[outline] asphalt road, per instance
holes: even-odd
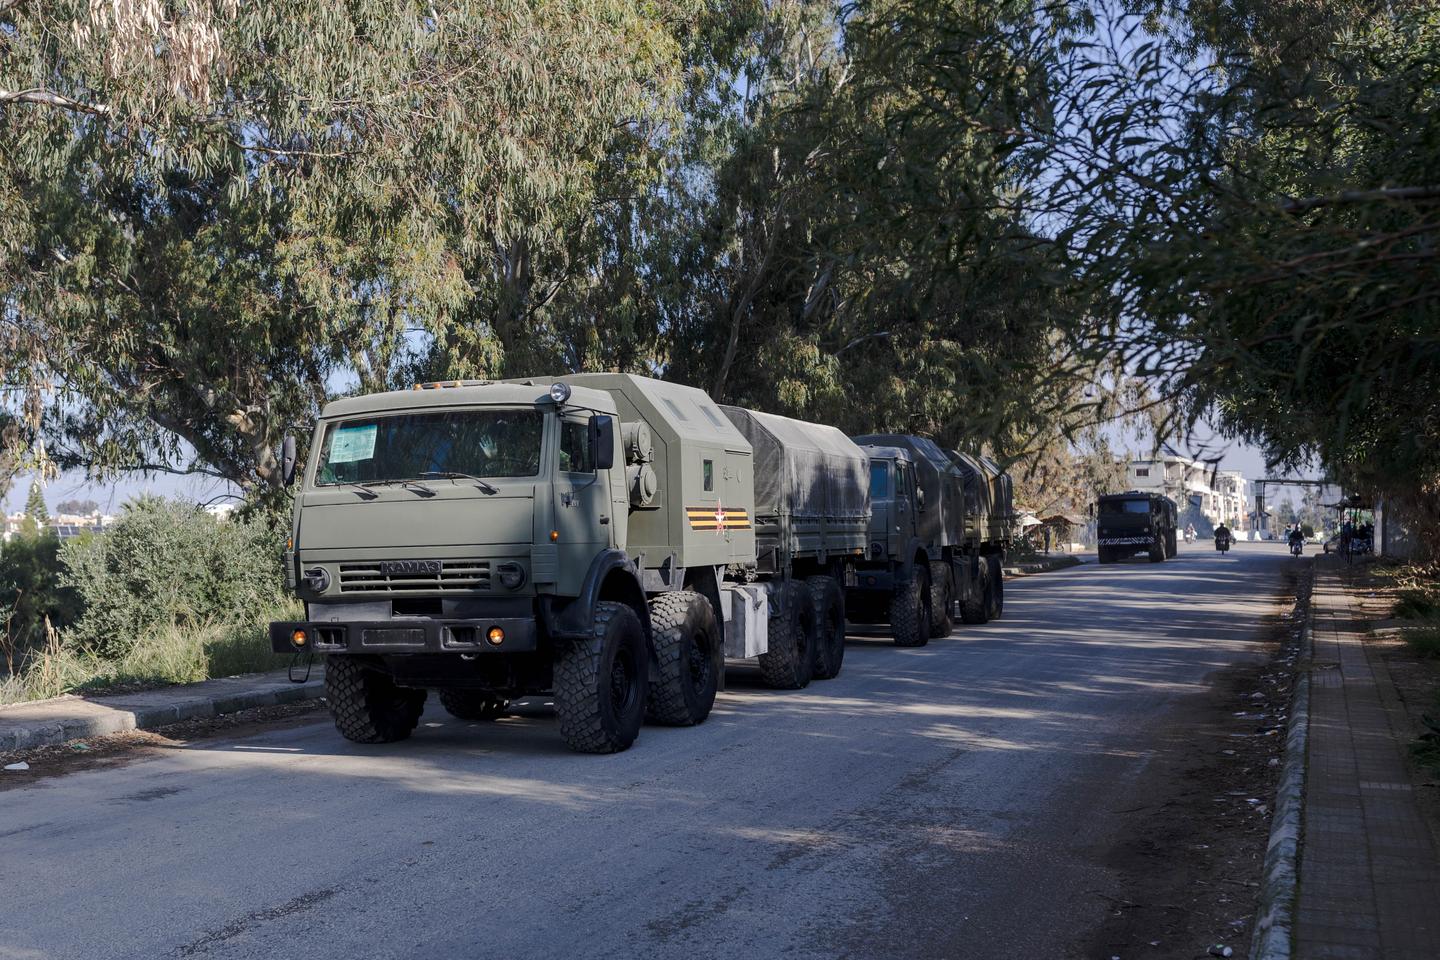
[[[1244,544],[1222,558],[1202,543],[1164,564],[1087,565],[1008,584],[1006,619],[910,650],[856,631],[841,677],[790,694],[765,690],[736,670],[710,719],[698,729],[646,728],[632,751],[607,758],[566,751],[543,704],[495,724],[454,722],[433,701],[412,741],[378,748],[348,744],[326,722],[306,722],[251,738],[205,741],[118,768],[76,773],[0,794],[0,958],[504,958],[517,957],[1049,958],[1070,956],[1102,919],[1110,878],[1103,861],[1124,830],[1133,784],[1153,747],[1148,733],[1219,668],[1258,654],[1256,620],[1270,612],[1286,556],[1278,545]]]

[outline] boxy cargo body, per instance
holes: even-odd
[[[944,450],[929,439],[900,434],[874,434],[854,438],[871,459],[872,541],[848,594],[849,608],[856,619],[888,620],[897,645],[924,645],[931,637],[948,635],[956,616],[968,623],[982,623],[1003,614],[1003,557],[1009,543],[1011,519],[1010,479],[989,461]]]
[[[560,381],[458,382],[334,401],[321,413],[299,491],[286,563],[287,579],[307,608],[306,620],[271,624],[273,649],[327,654],[327,697],[341,733],[358,741],[384,742],[408,737],[431,689],[448,711],[464,719],[493,719],[516,697],[546,692],[555,698],[562,736],[576,749],[601,753],[628,747],[643,719],[682,726],[706,717],[727,659],[756,658],[771,685],[794,688],[838,672],[844,637],[842,581],[864,543],[869,508],[863,455],[837,442],[830,428],[718,408],[702,390],[623,374],[581,374]],[[831,484],[817,499],[799,469],[819,455]],[[779,435],[802,437],[808,445],[789,455],[774,446]],[[761,441],[761,461],[732,416]],[[765,522],[757,529],[756,487],[764,492]],[[767,546],[764,562],[757,552],[757,533]]]

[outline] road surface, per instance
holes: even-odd
[[[1050,958],[1074,955],[1106,911],[1106,853],[1119,841],[1157,727],[1217,669],[1259,654],[1257,620],[1270,612],[1287,557],[1279,545],[1243,544],[1223,558],[1201,543],[1170,562],[1081,567],[1009,583],[1005,619],[917,649],[896,649],[876,631],[855,630],[841,677],[790,693],[770,692],[736,671],[709,721],[693,729],[645,728],[634,749],[613,757],[580,756],[565,750],[543,702],[499,723],[474,725],[452,720],[432,701],[413,740],[379,748],[349,744],[324,720],[310,720],[250,738],[202,741],[121,767],[76,773],[0,793],[0,958],[500,958],[523,957]]]

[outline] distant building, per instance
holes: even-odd
[[[1187,510],[1187,504],[1194,504],[1212,525],[1224,524],[1235,530],[1245,529],[1249,481],[1238,471],[1214,470],[1204,462],[1173,455],[1157,459],[1133,460],[1127,464],[1127,477],[1130,489],[1162,494],[1175,501],[1182,514]]]
[[[90,515],[59,514],[49,518],[46,525],[60,540],[70,539],[85,533],[99,533],[116,521],[114,516],[97,513]],[[21,511],[5,515],[4,519],[3,540],[8,543],[22,529],[27,519],[27,514]]]

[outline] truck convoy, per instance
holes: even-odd
[[[1105,495],[1098,499],[1096,514],[1099,562],[1103,564],[1113,563],[1140,553],[1146,553],[1151,562],[1160,562],[1177,554],[1177,511],[1175,502],[1158,494],[1130,490],[1126,493]]]
[[[579,374],[563,380],[459,381],[337,400],[325,406],[312,438],[285,559],[287,584],[305,604],[306,620],[270,624],[273,650],[327,655],[326,694],[338,730],[351,741],[378,743],[405,739],[414,730],[431,689],[449,713],[466,721],[498,718],[518,696],[551,694],[564,741],[578,751],[602,753],[628,749],[644,722],[695,725],[708,716],[728,661],[754,660],[769,686],[794,689],[838,674],[844,659],[847,601],[885,608],[900,644],[937,634],[953,608],[973,623],[1000,613],[999,558],[1005,542],[991,516],[967,512],[965,504],[995,504],[993,517],[1008,511],[1008,482],[997,470],[909,436],[861,447],[832,427],[716,404],[700,389],[626,374]],[[295,476],[295,443],[287,438],[281,463],[287,478]],[[895,480],[871,498],[877,468]]]
[[[918,646],[950,633],[955,618],[972,625],[999,618],[1003,611],[1003,554],[1008,545],[1013,512],[1009,478],[990,461],[942,449],[930,439],[906,435],[886,434],[855,437],[870,458],[872,511],[870,549],[857,571],[857,582],[848,595],[852,619],[872,621],[889,620],[896,645]]]

